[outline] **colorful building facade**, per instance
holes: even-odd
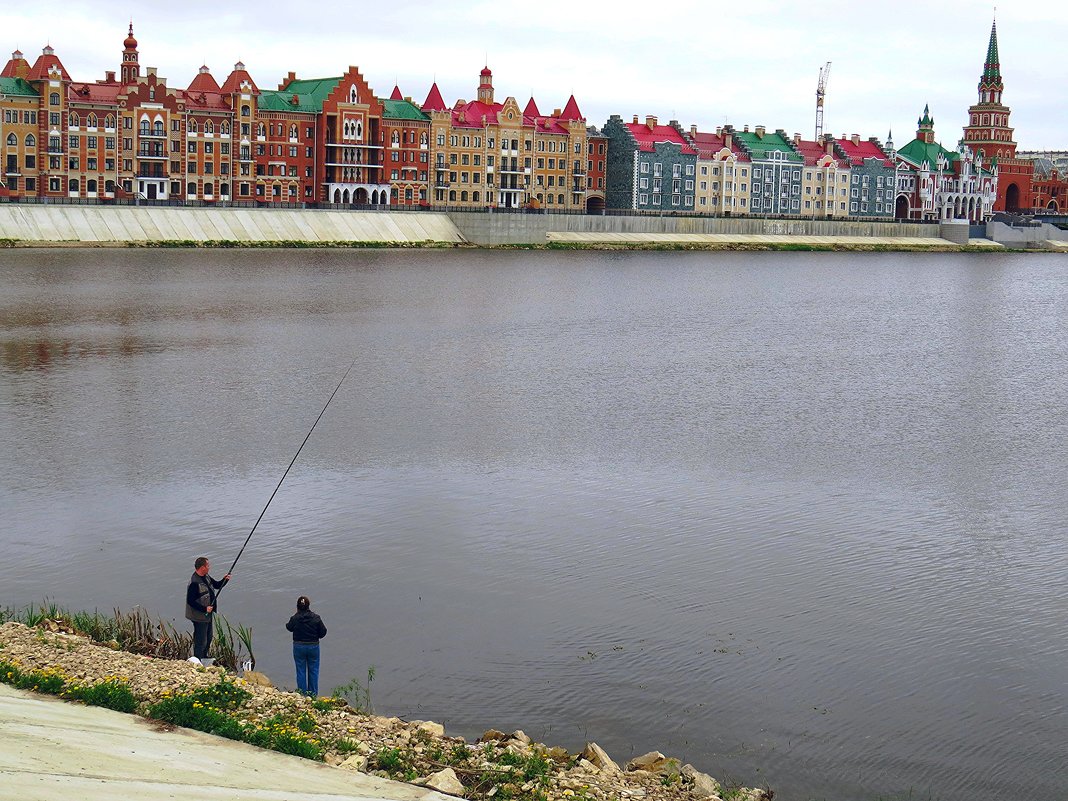
[[[649,115],[642,124],[635,115],[632,122],[626,123],[617,115],[612,115],[601,130],[608,140],[608,155],[606,167],[606,204],[609,209],[629,210],[647,212],[693,212],[695,208],[695,190],[698,152],[682,133],[676,120],[667,125],[660,125],[656,116]]]

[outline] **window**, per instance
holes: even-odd
[[[60,105],[60,94],[55,92],[50,94],[49,101],[51,105],[56,106]]]

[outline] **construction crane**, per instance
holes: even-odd
[[[821,140],[823,134],[824,106],[825,97],[831,69],[831,62],[827,62],[820,70],[819,76],[819,80],[816,93],[816,114],[815,139],[817,142]]]

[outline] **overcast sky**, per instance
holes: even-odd
[[[302,77],[332,76],[355,64],[379,96],[387,96],[395,83],[420,104],[436,79],[447,103],[475,97],[479,71],[486,61],[493,71],[498,101],[511,94],[523,105],[532,93],[544,114],[563,106],[572,92],[590,123],[601,125],[613,113],[678,119],[684,126],[759,125],[814,136],[816,86],[821,65],[832,61],[824,132],[884,137],[892,127],[897,145],[910,141],[925,103],[929,103],[940,141],[952,148],[960,137],[968,106],[975,102],[995,6],[979,0],[900,0],[886,4],[831,0],[747,3],[736,0],[677,0],[667,3],[596,0],[507,0],[352,2],[321,0],[304,3],[183,0],[167,3],[67,0],[38,7],[6,1],[0,11],[0,52],[23,49],[31,63],[49,41],[75,80],[93,80],[119,65],[127,25],[132,14],[143,66],[156,66],[171,86],[186,87],[204,62],[220,82],[240,58],[262,88],[273,88],[290,69]],[[1002,69],[1017,142],[1025,149],[1068,149],[1068,59],[1068,3],[1039,0],[1016,2],[1000,7],[998,25]]]

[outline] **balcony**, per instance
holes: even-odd
[[[166,139],[166,131],[158,129],[154,130],[146,129],[139,129],[139,138],[160,139]]]

